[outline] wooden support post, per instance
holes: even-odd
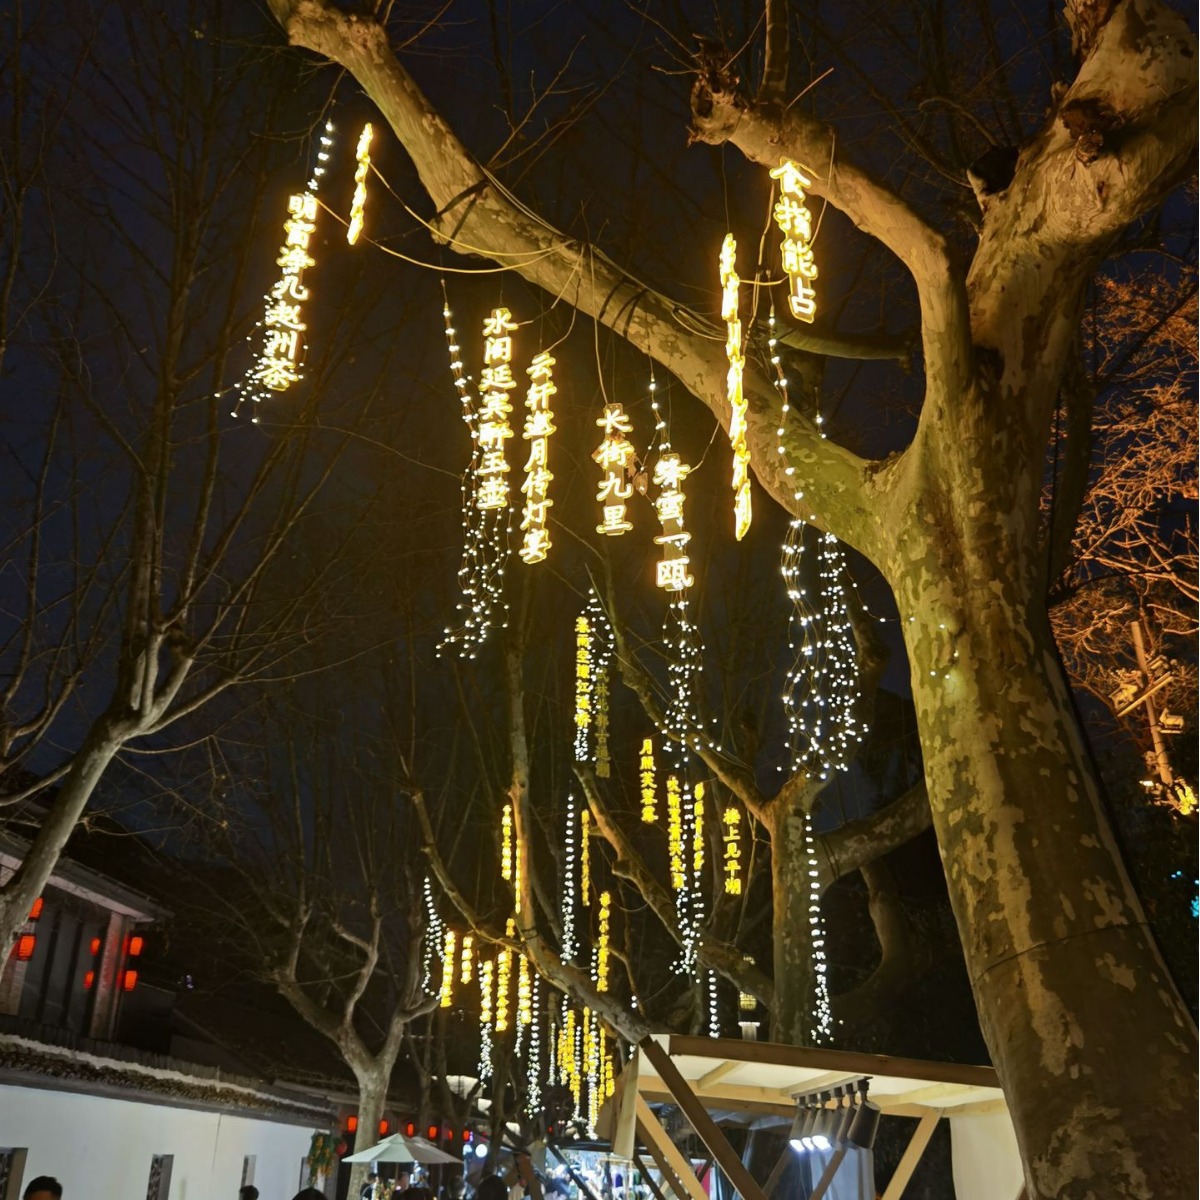
[[[662,1191],[652,1177],[640,1156],[635,1153],[632,1159],[632,1161],[650,1189],[656,1200],[666,1200]]]
[[[911,1178],[917,1165],[927,1146],[942,1115],[940,1111],[932,1111],[921,1118],[883,1195],[882,1200],[899,1200]]]
[[[673,1200],[689,1200],[687,1191],[677,1178],[674,1172],[652,1136],[639,1121],[636,1125],[637,1136],[648,1148],[651,1155],[662,1176],[664,1185],[668,1190]]]
[[[745,1200],[766,1200],[765,1196],[702,1103],[681,1075],[667,1051],[652,1037],[646,1037],[639,1045],[639,1049],[667,1087],[695,1130],[738,1194]]]
[[[689,1161],[684,1158],[643,1098],[639,1095],[637,1099],[637,1117],[647,1142],[655,1158],[660,1164],[665,1160],[671,1173],[679,1183],[678,1200],[708,1200],[707,1193],[700,1183]]]
[[[847,1153],[847,1147],[843,1145],[836,1150],[827,1166],[825,1171],[810,1196],[809,1200],[822,1200],[831,1184],[836,1173]]]
[[[784,1147],[763,1189],[766,1196],[770,1199],[782,1178],[790,1159],[795,1156],[795,1152],[791,1147],[790,1142],[785,1141]]]

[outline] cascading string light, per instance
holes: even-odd
[[[497,1035],[505,1034],[509,1028],[509,1017],[512,959],[512,950],[504,946],[497,955],[496,986],[494,1008],[494,1030]]]
[[[802,577],[807,525],[802,517],[791,519],[783,542],[781,570],[791,608],[787,635],[791,659],[782,696],[787,722],[790,763],[779,767],[780,772],[808,769],[824,781],[848,765],[867,732],[866,725],[859,720],[857,655],[846,585],[849,576],[841,546],[832,534],[817,532],[816,597],[811,597]],[[773,303],[769,317],[769,356],[782,402],[776,449],[798,505],[805,495],[795,480],[795,467],[787,463],[784,436],[789,411],[788,384],[778,351]]]
[[[491,1033],[494,1020],[494,999],[495,964],[489,960],[480,962],[478,975],[480,992],[480,1042],[479,1075],[481,1082],[490,1078],[492,1071],[492,1042]]]
[[[435,947],[441,949],[445,927],[437,911],[433,895],[431,880],[427,875],[423,881],[423,900],[426,913],[426,926],[422,950],[422,991],[429,995],[440,994],[431,990]]]
[[[370,147],[373,135],[372,123],[368,122],[364,124],[356,148],[356,167],[354,175],[354,188],[346,234],[347,241],[351,246],[356,243],[364,225],[364,213],[367,194],[367,180],[370,169]]]
[[[591,859],[590,834],[591,814],[585,804],[580,813],[580,902],[585,907],[590,907],[590,885],[591,881],[590,864]]]
[[[549,399],[557,393],[552,371],[556,361],[547,351],[537,353],[527,371],[531,381],[525,402],[529,412],[523,428],[523,438],[530,442],[530,454],[525,466],[525,478],[521,489],[525,498],[521,527],[523,537],[520,556],[527,565],[545,560],[551,545],[547,522],[547,512],[554,502],[548,498],[548,488],[554,477],[548,467],[549,436],[556,431]]]
[[[589,652],[592,690],[592,712],[591,737],[584,757],[595,767],[597,778],[608,778],[611,773],[609,738],[609,677],[615,652],[611,625],[596,590],[593,585],[589,590],[589,595],[585,610],[591,637]]]
[[[532,1117],[538,1114],[542,1106],[541,1071],[542,1049],[541,1024],[542,1016],[541,1008],[542,1002],[540,977],[534,975],[531,986],[532,992],[531,997],[529,1025],[529,1040],[526,1065],[526,1113]]]
[[[735,539],[741,541],[750,528],[752,516],[752,501],[749,475],[750,455],[746,440],[747,424],[747,404],[744,394],[744,377],[745,359],[742,340],[742,326],[739,316],[739,295],[740,279],[736,270],[736,242],[732,233],[727,233],[720,252],[719,267],[722,290],[721,315],[727,326],[726,354],[728,362],[727,397],[730,407],[729,439],[733,453],[732,487],[734,492]]]
[[[719,1002],[718,979],[715,969],[709,968],[706,973],[706,977],[708,1000],[708,1034],[710,1038],[717,1038],[721,1037]]]
[[[578,951],[575,929],[575,911],[576,903],[575,880],[576,854],[575,843],[576,835],[575,804],[574,795],[569,793],[567,801],[565,853],[564,858],[564,873],[561,908],[562,950],[563,961],[569,963],[573,961]]]
[[[316,265],[309,251],[318,216],[317,192],[330,157],[334,128],[328,120],[321,135],[315,165],[304,191],[288,197],[283,243],[275,263],[281,268],[280,277],[265,296],[264,316],[255,329],[262,329],[262,344],[248,371],[235,387],[236,400],[230,415],[238,418],[243,403],[257,404],[287,390],[301,379],[305,345],[302,336],[307,327],[303,319],[303,305],[310,297],[310,289],[303,284],[304,271]],[[250,420],[256,424],[259,418],[255,414]],[[253,332],[248,340],[259,336]]]
[[[804,835],[809,883],[809,919],[814,977],[814,989],[811,1037],[815,1045],[828,1044],[832,1039],[832,1016],[828,983],[824,930],[821,909],[820,874],[810,817],[805,815]]]
[[[436,650],[439,655],[449,646],[456,646],[460,657],[472,660],[494,626],[507,627],[508,606],[503,598],[505,568],[510,554],[513,510],[510,502],[505,442],[513,436],[507,415],[513,410],[507,394],[517,386],[511,372],[513,322],[508,308],[496,308],[484,322],[484,363],[478,407],[470,394],[469,379],[464,373],[461,351],[447,301],[444,311],[451,368],[471,442],[471,456],[462,484],[464,548],[458,575],[461,598],[456,607],[460,623],[457,628],[446,628]]]
[[[465,985],[471,983],[473,976],[474,936],[470,934],[464,934],[461,945],[460,972],[460,982]]]
[[[501,874],[503,879],[508,882],[512,882],[514,878],[513,812],[511,803],[506,803],[502,810],[501,833],[502,837],[501,850]]]

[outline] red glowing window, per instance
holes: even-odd
[[[142,953],[144,946],[144,938],[139,935],[134,935],[129,940],[128,953],[130,957],[137,957]]]
[[[389,1132],[390,1126],[389,1122],[386,1118],[380,1120],[378,1131],[380,1136],[385,1136]]]
[[[88,970],[84,976],[83,985],[85,990],[89,990],[94,986],[95,978],[95,974],[94,970]]]
[[[352,1134],[356,1132],[358,1125],[358,1119],[357,1115],[349,1115],[346,1120],[346,1131]]]
[[[427,1138],[432,1141],[437,1140],[439,1129],[437,1125],[429,1125],[427,1132]]]
[[[33,956],[36,945],[36,936],[32,934],[23,934],[19,936],[16,944],[15,955],[18,961],[29,961]]]
[[[90,954],[94,957],[100,952],[102,945],[102,939],[99,937],[93,937],[90,942]]]
[[[34,902],[29,915],[29,921],[37,920],[41,915],[44,905],[44,897],[38,897]]]
[[[124,971],[122,979],[122,989],[127,992],[132,992],[136,987],[138,979],[138,972],[133,969]]]
[[[414,1137],[416,1130],[415,1122],[408,1121],[405,1127],[405,1135],[409,1137]]]

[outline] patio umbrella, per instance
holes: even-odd
[[[425,1139],[418,1137],[407,1138],[395,1133],[376,1145],[345,1157],[342,1161],[353,1163],[376,1162],[417,1162],[425,1164],[446,1163],[461,1165],[461,1159],[440,1149]]]

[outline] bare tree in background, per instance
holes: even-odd
[[[377,382],[345,379],[334,394],[335,346],[351,314],[328,313],[301,387],[280,398],[259,426],[230,420],[232,385],[250,364],[244,341],[282,236],[284,176],[301,189],[310,164],[308,138],[279,142],[294,75],[285,63],[258,60],[246,40],[248,18],[235,4],[140,15],[114,4],[63,22],[57,5],[15,5],[4,18],[4,49],[15,86],[3,102],[4,240],[0,292],[5,377],[3,570],[0,633],[0,815],[30,845],[19,867],[0,887],[0,965],[109,767],[121,755],[158,755],[198,736],[202,711],[220,722],[229,690],[252,681],[263,687],[304,668],[296,656],[317,639],[334,637],[347,590],[343,549],[356,535],[370,499],[339,494],[339,520],[314,554],[311,534],[347,438],[321,427],[365,411]]]

